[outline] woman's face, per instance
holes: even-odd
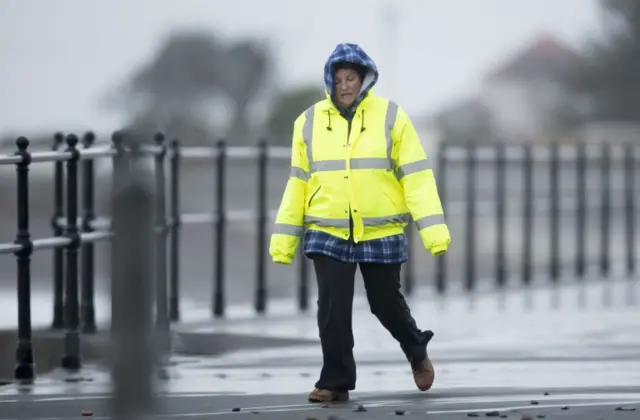
[[[362,81],[358,73],[352,69],[338,69],[335,73],[335,97],[339,105],[343,107],[348,108],[354,103],[360,93],[362,85]]]

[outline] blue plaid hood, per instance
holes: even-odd
[[[336,47],[327,60],[324,69],[324,82],[327,93],[333,98],[335,85],[334,78],[333,65],[339,62],[348,62],[358,64],[366,67],[368,71],[363,81],[362,89],[359,96],[354,105],[356,107],[372,87],[377,83],[379,75],[377,67],[375,63],[372,59],[359,45],[351,43],[339,43]]]

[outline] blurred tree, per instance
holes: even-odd
[[[292,126],[295,119],[306,109],[318,101],[324,98],[324,92],[322,88],[314,86],[307,86],[282,92],[275,98],[266,124],[269,138],[271,143],[284,146],[290,146],[291,142]]]
[[[640,122],[640,42],[640,2],[636,0],[600,0],[606,29],[606,34],[603,40],[590,43],[590,63],[586,66],[577,69],[566,77],[566,83],[577,94],[576,99],[585,105],[585,113],[587,117],[603,120],[635,122]]]
[[[236,142],[247,142],[250,132],[250,128],[247,119],[247,113],[250,102],[260,94],[267,81],[267,77],[270,67],[270,58],[266,46],[256,41],[243,40],[232,44],[223,51],[223,65],[218,66],[223,70],[219,74],[219,85],[229,97],[233,103],[234,107],[232,114],[232,119],[226,136]]]
[[[224,135],[232,141],[239,141],[248,131],[246,114],[248,105],[256,96],[266,81],[269,57],[267,50],[256,41],[244,40],[228,45],[220,43],[216,37],[206,31],[179,31],[171,34],[163,43],[152,59],[133,74],[122,87],[106,98],[106,104],[123,110],[131,115],[129,127],[146,135],[154,131],[161,130],[171,137],[178,137],[186,144],[205,144],[215,138],[220,130],[212,121],[221,114],[220,109],[225,106],[219,100],[227,100],[233,104],[230,128]]]

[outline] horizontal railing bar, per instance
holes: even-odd
[[[219,153],[217,147],[198,146],[186,146],[179,149],[180,157],[187,159],[216,159]],[[45,151],[31,153],[31,163],[66,161],[71,157],[71,153],[67,151]],[[258,146],[239,146],[225,148],[228,159],[256,159],[260,151]],[[79,147],[80,159],[92,159],[116,156],[117,150],[111,146],[84,149]],[[467,159],[470,152],[468,148],[461,146],[446,146],[442,150],[447,161],[463,161]],[[495,161],[497,154],[496,145],[491,146],[479,146],[474,149],[476,161]],[[517,161],[524,159],[524,147],[507,143],[504,149],[504,156],[507,161]],[[267,157],[271,159],[290,159],[291,147],[275,146],[268,146],[267,151]],[[558,158],[562,161],[574,161],[579,149],[574,145],[561,145],[558,149]],[[532,160],[546,162],[550,159],[550,146],[532,146]],[[587,159],[597,159],[603,154],[601,145],[587,144],[585,150]],[[612,144],[610,157],[614,160],[625,158],[626,153],[625,145]],[[143,145],[140,149],[144,155],[154,156],[161,153],[162,147],[155,145]],[[0,155],[0,165],[18,164],[22,160],[19,155]],[[640,158],[639,147],[633,147],[633,158]],[[131,151],[131,148],[124,147],[125,152]],[[172,151],[168,151],[167,156],[171,156]]]
[[[71,239],[67,237],[62,236],[60,237],[54,237],[39,239],[33,241],[33,249],[37,250],[60,248],[67,246],[71,243]]]
[[[482,162],[494,162],[497,156],[498,150],[495,146],[480,146],[474,149],[469,149],[465,147],[453,146],[447,146],[440,150],[444,155],[447,161],[466,161],[470,153],[474,153],[475,160]],[[569,146],[563,145],[558,148],[558,160],[565,162],[575,162],[579,152],[579,148],[574,145]],[[504,149],[504,156],[506,161],[519,161],[524,159],[525,153],[525,148],[512,145],[506,145]],[[544,162],[548,162],[551,157],[551,148],[540,146],[533,146],[531,149],[533,161]],[[585,146],[585,157],[588,159],[599,159],[602,155],[602,147],[598,145],[589,144]],[[612,160],[619,159],[623,159],[625,155],[624,145],[611,145],[611,156]],[[638,152],[636,150],[633,157],[637,157]]]
[[[13,155],[0,155],[0,165],[8,165],[20,163],[22,161],[22,157],[21,156]]]
[[[140,152],[147,155],[154,155],[152,156],[158,155],[163,151],[162,147],[155,145],[141,145],[140,148]],[[124,147],[125,151],[127,151],[132,150],[129,148]]]
[[[180,217],[180,222],[185,225],[198,224],[210,224],[215,222],[216,218],[213,214],[209,213],[193,213],[191,214],[182,214]]]
[[[69,238],[62,236],[33,240],[33,250],[39,250],[66,247],[71,242]],[[217,215],[210,213],[187,213],[181,215],[180,222],[185,225],[194,224],[212,224],[217,222]],[[257,220],[257,212],[249,210],[232,210],[227,213],[226,218],[227,222],[244,222]],[[113,236],[113,232],[107,231],[81,233],[81,243],[90,243],[110,240]],[[476,203],[476,217],[495,214],[495,200],[481,200]],[[466,204],[462,202],[446,203],[446,213],[452,216],[464,216],[466,209]],[[21,250],[21,245],[13,243],[0,244],[0,254],[11,254]],[[563,200],[559,209],[562,214],[575,211],[578,204],[570,200]],[[550,209],[549,199],[543,198],[538,201],[538,212],[546,214]],[[513,210],[520,209],[521,205],[511,206],[511,210],[508,214],[508,218],[521,217]],[[277,209],[268,211],[268,220],[270,224],[275,220]],[[598,203],[588,203],[587,210],[598,210],[602,205]],[[111,224],[108,218],[102,218],[105,225]],[[613,206],[613,209],[617,209],[623,206]],[[169,219],[168,224],[173,223]]]
[[[90,224],[92,228],[97,229],[106,229],[110,228],[110,224],[111,222],[109,218],[105,217],[98,217]],[[56,218],[56,222],[58,226],[63,228],[67,226],[67,221],[65,217]],[[83,219],[80,217],[78,217],[76,222],[79,226],[83,223]]]
[[[214,213],[183,213],[180,217],[180,223],[184,225],[213,224],[217,222],[217,215]],[[252,210],[230,210],[226,212],[226,220],[231,223],[238,222],[256,221],[258,216],[257,212]],[[458,215],[464,213],[467,205],[464,199],[446,202],[447,213]],[[101,230],[100,234],[104,233],[110,229],[111,220],[107,217],[101,217],[92,222],[92,227]],[[495,209],[495,200],[480,200],[476,202],[478,210],[491,214]],[[537,200],[540,211],[546,211],[548,206],[547,198],[542,197]],[[563,211],[573,207],[565,208],[564,202],[571,203],[577,199],[573,196],[563,197]],[[268,218],[269,222],[273,222],[277,213],[277,209],[273,209],[268,212]],[[60,217],[58,220],[59,225],[64,228],[66,225],[66,219]],[[168,217],[167,222],[168,227],[173,224],[173,220]],[[78,224],[81,225],[82,219],[78,217]],[[598,206],[589,206],[589,208],[595,208]]]
[[[227,153],[227,157],[233,159],[240,159],[257,158],[259,153],[259,148],[255,146],[250,147],[244,146],[238,147],[229,147],[226,149]]]
[[[34,163],[54,162],[61,161],[65,161],[71,158],[71,152],[61,151],[47,151],[45,152],[35,152],[31,154],[31,162]]]
[[[98,217],[91,223],[91,227],[95,229],[108,229],[111,225],[111,220],[107,217]],[[60,217],[56,219],[56,223],[59,227],[63,228],[67,226],[67,217]],[[78,217],[76,221],[78,226],[82,225],[82,217]]]
[[[191,146],[189,147],[181,147],[179,151],[181,158],[190,159],[210,159],[217,158],[218,154],[218,149],[211,147],[201,147]]]
[[[218,219],[217,214],[213,213],[187,213],[181,215],[180,220],[181,224],[187,225],[194,224],[211,224],[216,223]],[[232,210],[225,213],[225,220],[229,222],[238,222],[253,221],[257,220],[258,216],[257,211],[247,210]],[[268,218],[274,220],[277,213],[277,208],[268,212]],[[172,224],[172,221],[168,222]]]
[[[22,249],[22,246],[18,244],[12,243],[0,243],[0,255],[5,254],[12,254]]]
[[[214,147],[182,147],[179,152],[181,157],[188,159],[210,159],[217,158],[219,151]],[[228,159],[239,159],[258,158],[259,150],[258,146],[247,146],[245,147],[228,147],[226,151]],[[443,149],[448,161],[463,161],[467,159],[470,152],[468,148],[457,146],[448,146]],[[475,156],[478,161],[495,161],[497,154],[497,146],[480,146],[475,149]],[[267,148],[267,157],[273,159],[291,159],[291,147],[271,146]],[[524,147],[508,144],[504,149],[506,161],[518,161],[524,158]],[[558,148],[558,158],[562,161],[574,161],[578,153],[578,148],[573,145],[563,145]],[[546,162],[550,160],[551,148],[544,146],[532,146],[532,160]],[[597,159],[603,154],[599,145],[588,144],[585,148],[587,159]],[[625,156],[624,145],[611,145],[611,159],[617,158],[621,159]]]
[[[110,147],[105,148],[101,147],[99,148],[79,149],[80,155],[80,159],[85,160],[89,160],[104,157],[108,157],[115,156],[117,152],[114,148]]]
[[[214,147],[187,146],[180,148],[179,153],[181,158],[190,159],[214,159],[218,157],[219,153],[218,149]],[[260,152],[259,147],[255,146],[240,146],[236,147],[230,147],[226,148],[226,156],[230,159],[242,159],[257,158]],[[271,146],[267,148],[267,157],[275,159],[291,159],[291,147]]]
[[[111,224],[111,222],[110,218],[104,217],[97,217],[91,224],[91,226],[95,229],[109,229]]]
[[[113,238],[113,232],[92,232],[88,233],[81,233],[80,235],[82,243],[92,243],[110,240]]]
[[[288,160],[291,159],[291,147],[274,146],[273,147],[269,147],[268,150],[267,154],[269,158],[280,159],[284,159]]]

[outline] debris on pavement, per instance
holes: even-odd
[[[627,408],[623,407],[617,407],[616,406],[615,411],[620,411],[631,412],[636,411],[636,408],[630,408],[632,407]]]

